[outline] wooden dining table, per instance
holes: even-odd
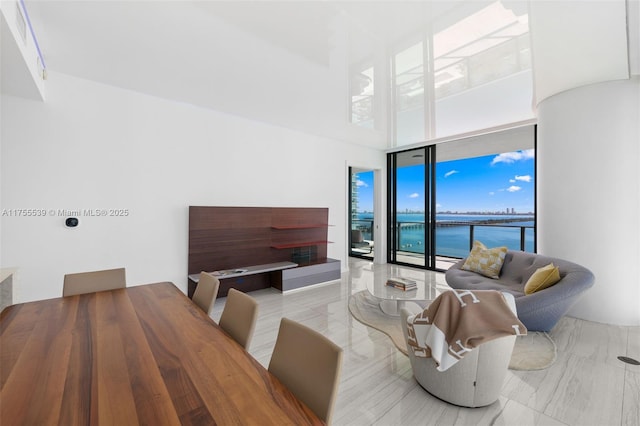
[[[201,425],[288,425],[323,424],[321,420],[276,378],[171,283],[166,282],[13,305],[4,309],[0,315],[0,425],[133,425],[137,424],[156,425],[196,424]]]

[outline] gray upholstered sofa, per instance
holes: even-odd
[[[582,293],[594,284],[594,275],[587,268],[565,260],[521,251],[507,251],[503,266],[498,279],[488,278],[477,273],[461,269],[465,259],[456,263],[446,272],[445,277],[448,285],[455,289],[498,290],[509,292],[514,295],[519,319],[530,331],[550,331]],[[524,288],[529,278],[538,268],[547,265],[552,262],[559,268],[561,280],[552,286],[529,295],[524,294]]]

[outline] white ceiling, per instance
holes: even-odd
[[[488,2],[404,2],[254,1],[89,1],[27,0],[26,4],[49,70],[68,74],[164,98],[188,103],[315,134],[383,148],[387,146],[387,131],[384,119],[379,121],[377,130],[370,130],[349,124],[349,66],[365,60],[379,60],[390,47],[419,37],[429,20],[447,11],[453,17],[482,7]]]
[[[627,27],[628,6],[624,0],[611,0],[607,1],[573,2],[533,2],[529,10],[530,28],[532,40],[532,56],[535,61],[535,71],[536,101],[539,102],[557,93],[577,87],[610,80],[627,79],[630,73],[629,46],[638,48],[638,40],[628,42],[629,33]],[[571,31],[567,31],[568,22],[571,22]]]
[[[168,99],[217,110],[310,133],[383,148],[387,146],[387,131],[384,119],[376,130],[368,130],[349,124],[349,66],[365,61],[384,61],[391,49],[415,40],[429,23],[444,15],[448,21],[433,23],[435,28],[447,26],[474,10],[479,10],[488,3],[480,1],[283,1],[132,1],[91,1],[25,0],[48,70],[59,72]],[[511,2],[519,7],[526,7],[526,1]]]

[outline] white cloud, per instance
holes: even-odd
[[[418,198],[420,195],[417,193],[413,193],[409,195],[409,198]]]
[[[518,186],[513,185],[506,189],[509,192],[516,192],[522,189],[522,188]]]
[[[495,192],[491,191],[490,193],[489,191],[489,195],[493,196],[494,194],[495,196]]]
[[[446,178],[454,174],[458,173],[460,172],[456,170],[452,170],[444,174],[445,179]]]
[[[525,175],[521,176],[517,175],[515,176],[515,180],[526,182],[530,182],[532,181],[532,177],[529,175]]]
[[[510,179],[509,181],[510,183],[514,183],[517,181],[514,179]]]
[[[491,165],[494,165],[501,162],[509,164],[517,161],[521,161],[533,159],[535,156],[533,148],[528,150],[516,151],[512,152],[502,153],[493,158]]]
[[[360,187],[368,187],[368,184],[362,180],[357,180],[356,183],[357,186]]]

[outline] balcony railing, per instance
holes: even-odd
[[[501,223],[481,223],[483,224],[464,222],[436,222],[436,256],[459,258],[466,257],[473,244],[473,240],[480,240],[488,246],[506,246],[511,250],[534,251],[534,227],[530,225],[516,225]],[[423,238],[425,222],[397,222],[398,233],[397,246],[400,251],[416,254],[424,254],[425,250]]]
[[[489,247],[504,246],[511,250],[517,250],[533,252],[535,238],[533,225],[522,225],[503,223],[436,222],[436,256],[455,258],[463,258],[467,256],[472,247],[474,240],[479,240]],[[419,255],[425,255],[424,226],[425,222],[399,221],[396,227],[398,231],[396,246],[399,251]],[[373,220],[352,219],[353,228],[361,231],[365,240],[373,240]],[[526,219],[515,219],[521,222],[531,221]]]

